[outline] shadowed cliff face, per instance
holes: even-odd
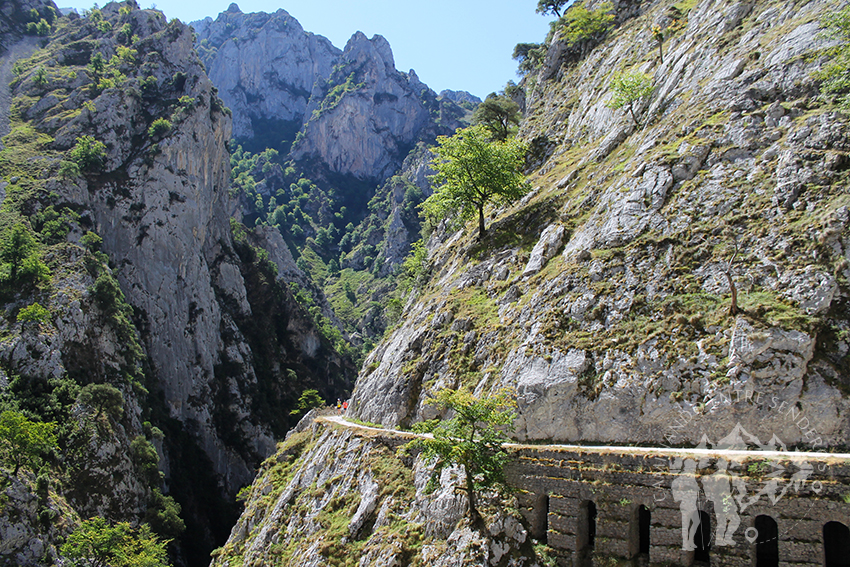
[[[189,561],[200,562],[228,533],[233,517],[228,505],[238,489],[251,481],[256,465],[274,450],[275,442],[292,424],[289,411],[304,388],[317,388],[325,398],[341,396],[349,389],[354,367],[336,353],[295,299],[251,234],[229,218],[229,155],[226,145],[231,136],[231,120],[194,50],[192,30],[178,21],[167,22],[160,12],[110,3],[98,13],[102,19],[58,19],[43,48],[19,63],[11,90],[13,135],[8,138],[3,187],[23,216],[38,230],[46,205],[68,211],[69,235],[57,237],[78,254],[55,255],[53,270],[80,269],[83,231],[97,232],[133,317],[126,320],[129,335],[138,338],[146,356],[134,369],[151,394],[128,398],[126,435],[105,443],[104,458],[130,459],[127,446],[143,420],[151,420],[165,432],[160,463],[172,494],[182,503],[189,528],[183,540]],[[105,367],[121,367],[125,338],[120,335],[78,345],[55,343],[68,357],[63,366],[82,375],[93,357],[105,358]],[[68,168],[71,151],[85,135],[105,144],[101,163],[78,172]],[[146,508],[119,490],[83,510],[122,510],[115,518],[136,519]],[[73,326],[97,325],[91,300],[79,303],[84,315]],[[27,361],[42,355],[19,350],[23,358],[15,365],[46,373]],[[93,275],[73,284],[86,299]],[[69,331],[74,336],[104,335],[92,329]],[[84,495],[90,487],[70,487]],[[133,497],[145,498],[144,487]],[[102,69],[89,62],[100,58]]]

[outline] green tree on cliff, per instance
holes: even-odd
[[[536,12],[543,15],[552,14],[559,18],[561,17],[560,11],[565,5],[569,3],[569,0],[539,0],[537,5]]]
[[[39,464],[43,455],[58,446],[55,431],[57,424],[32,421],[22,414],[14,411],[4,411],[0,416],[0,457],[14,466],[12,474],[16,476],[21,466],[28,465],[34,468]]]
[[[483,126],[479,125],[456,131],[454,137],[441,136],[437,138],[438,146],[433,149],[435,156],[430,165],[438,172],[431,179],[436,191],[421,205],[428,218],[445,218],[447,214],[456,213],[463,221],[478,215],[480,240],[485,236],[484,207],[489,203],[512,203],[527,194],[528,186],[521,171],[527,151],[526,144],[516,139],[504,141],[490,141],[489,131]]]
[[[468,392],[460,390],[445,389],[439,391],[427,403],[453,411],[453,418],[444,421],[432,420],[416,424],[413,429],[419,433],[430,433],[433,437],[416,439],[405,446],[406,450],[423,449],[423,458],[434,461],[434,469],[429,483],[431,487],[435,486],[444,467],[454,465],[462,467],[465,475],[465,485],[462,489],[467,495],[469,519],[476,523],[480,518],[476,503],[476,493],[488,488],[505,489],[504,468],[510,457],[501,444],[510,440],[503,431],[511,430],[515,414],[516,402],[508,390],[502,390],[493,395],[479,399]]]
[[[625,107],[630,114],[635,124],[639,124],[634,109],[636,103],[642,99],[651,95],[654,89],[652,82],[652,78],[648,75],[638,72],[631,72],[629,73],[619,73],[615,74],[611,82],[611,86],[613,93],[613,98],[606,104],[611,108],[617,110]]]
[[[129,523],[123,522],[112,525],[102,518],[94,517],[82,522],[68,537],[61,549],[62,555],[72,560],[73,565],[96,567],[165,567],[169,565],[166,546],[169,541],[159,539],[145,523],[135,530]]]
[[[472,118],[473,124],[483,125],[491,134],[492,140],[505,141],[508,137],[512,126],[518,126],[520,121],[519,105],[505,94],[490,93],[486,98],[475,110]]]
[[[30,229],[24,223],[19,222],[6,232],[0,244],[0,259],[3,263],[8,264],[10,282],[16,282],[21,275],[32,276],[29,272],[35,271],[37,276],[41,269],[39,265],[34,268],[29,264],[41,264],[38,252],[39,246]]]

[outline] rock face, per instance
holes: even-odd
[[[446,468],[432,490],[425,489],[432,472],[419,458],[397,456],[396,449],[404,441],[392,437],[376,436],[303,421],[279,448],[278,452],[264,464],[246,499],[246,508],[225,546],[216,553],[212,565],[219,567],[244,562],[255,564],[283,563],[314,566],[343,562],[363,566],[409,566],[537,565],[518,549],[529,536],[515,518],[495,512],[490,533],[481,533],[460,522],[465,512],[465,501],[454,489],[458,470]],[[313,414],[304,418],[312,422]]]
[[[328,85],[338,90],[342,84],[342,92],[337,94],[330,90],[322,96],[315,96],[309,110],[312,114],[303,131],[303,138],[293,147],[292,156],[296,159],[319,159],[328,165],[333,172],[349,174],[361,179],[384,179],[397,169],[400,162],[413,147],[430,120],[429,108],[420,97],[434,95],[412,72],[408,75],[396,71],[390,44],[381,35],[369,39],[358,31],[348,42]]]
[[[476,106],[482,102],[480,98],[465,91],[456,91],[445,89],[439,93],[439,96],[451,100],[459,105],[467,105],[471,107]]]
[[[378,34],[370,39],[360,32],[355,33],[341,52],[326,39],[304,31],[295,19],[285,12],[243,14],[234,3],[216,18],[194,22],[200,54],[225,103],[233,111],[234,137],[259,151],[266,146],[289,152],[289,143],[294,141],[289,157],[313,168],[313,176],[329,173],[382,183],[400,167],[404,158],[418,141],[431,141],[439,134],[449,133],[459,126],[465,111],[448,97],[438,101],[437,95],[418,79],[414,71],[404,73],[396,70],[392,50],[387,40]]]
[[[6,191],[19,197],[13,204],[37,230],[47,210],[70,210],[62,220],[71,232],[61,235],[52,269],[91,272],[91,253],[83,252],[83,232],[97,233],[129,305],[118,334],[111,334],[92,296],[101,284],[97,272],[60,288],[48,306],[55,315],[58,332],[49,335],[3,321],[14,332],[1,349],[9,371],[47,379],[74,373],[81,385],[93,380],[119,383],[128,398],[123,419],[113,438],[91,446],[89,476],[96,488],[80,480],[81,513],[137,520],[147,507],[148,486],[134,486],[139,474],[129,444],[142,430],[142,412],[166,433],[159,446],[168,487],[182,504],[192,533],[190,545],[201,560],[218,542],[223,503],[253,478],[255,466],[275,450],[275,438],[283,436],[293,419],[288,412],[304,388],[316,388],[327,398],[344,395],[354,371],[349,361],[339,356],[293,297],[286,283],[277,281],[275,267],[256,246],[260,239],[230,220],[229,161],[230,118],[194,50],[192,30],[176,20],[168,24],[160,12],[110,3],[97,13],[102,18],[68,19],[30,59],[22,61],[10,93],[18,115],[13,117],[12,156],[30,156],[39,164],[34,171],[24,161],[7,160],[4,172]],[[84,135],[104,144],[102,157],[76,172],[69,162]],[[121,371],[151,391],[150,400],[139,400],[130,382],[120,383]],[[129,364],[120,357],[137,340],[142,347]],[[88,64],[100,56],[105,64],[102,70]],[[9,313],[27,304],[23,294]]]
[[[516,390],[519,406],[517,438],[579,442],[697,445],[703,436],[714,439],[738,423],[765,441],[774,434],[786,443],[813,448],[846,447],[850,406],[842,391],[846,384],[847,317],[842,280],[848,276],[847,208],[840,195],[847,176],[843,165],[850,141],[846,117],[817,99],[818,49],[829,45],[817,26],[829,3],[812,1],[803,8],[705,0],[674,16],[660,3],[619,3],[614,29],[572,54],[555,45],[534,81],[524,81],[528,108],[520,135],[552,149],[530,178],[536,190],[514,208],[493,212],[493,234],[518,235],[522,247],[488,242],[483,253],[468,232],[435,236],[431,258],[432,281],[409,306],[400,325],[367,359],[352,400],[352,414],[364,420],[402,426],[434,415],[425,401],[437,388],[467,386],[482,394],[505,385]],[[639,129],[627,114],[609,109],[611,73],[625,67],[654,77],[654,94],[638,103]],[[644,30],[646,20],[666,28],[663,64]],[[728,272],[737,286],[739,314],[731,317]],[[666,429],[677,414],[694,418],[672,437]]]
[[[233,112],[233,136],[238,139],[251,138],[268,130],[269,121],[273,127],[288,126],[290,142],[304,121],[314,84],[323,82],[329,77],[341,53],[325,38],[304,31],[298,22],[282,9],[272,14],[260,13],[243,14],[235,3],[213,21],[210,17],[192,24],[197,34],[199,51],[211,81],[216,85],[224,102]],[[278,137],[285,136],[288,132],[277,132]]]

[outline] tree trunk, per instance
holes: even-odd
[[[636,126],[638,125],[638,121],[635,115],[633,108],[633,103],[629,103],[629,111],[631,115]]]
[[[479,218],[479,237],[478,235],[479,240],[483,240],[486,234],[485,227],[485,222],[483,209],[483,205],[478,206]]]
[[[730,288],[731,294],[731,304],[729,310],[729,314],[733,316],[738,315],[739,309],[737,303],[737,290],[733,280],[731,276],[731,263],[730,268],[725,274]]]
[[[662,64],[664,63],[663,56],[663,45],[660,41],[658,47],[659,47],[660,63]]]
[[[737,242],[735,242],[735,250],[733,255],[728,264],[725,274],[730,288],[731,296],[731,304],[729,310],[729,315],[736,316],[739,312],[737,301],[737,290],[732,277],[732,270],[733,264],[738,253],[738,249]]]
[[[474,524],[478,523],[480,520],[480,515],[475,504],[475,497],[472,476],[467,466],[464,464],[464,472],[466,476],[466,490],[468,498],[468,511],[470,522]]]

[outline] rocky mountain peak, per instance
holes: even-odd
[[[197,33],[198,51],[205,64],[210,78],[217,87],[224,102],[233,112],[233,134],[236,139],[248,140],[258,137],[264,141],[268,138],[275,140],[274,146],[280,149],[281,139],[293,140],[304,121],[307,106],[314,84],[328,78],[341,52],[325,38],[305,32],[298,22],[282,9],[274,13],[243,13],[232,3],[227,12],[223,12],[214,20],[208,19],[192,23]]]
[[[241,11],[238,5],[235,2],[230,4],[226,12],[231,13],[241,13]]]
[[[361,65],[369,63],[378,66],[382,63],[387,73],[392,73],[397,72],[394,61],[393,53],[389,43],[383,36],[376,34],[369,40],[362,32],[358,31],[348,40],[343,52],[342,58],[347,61]]]

